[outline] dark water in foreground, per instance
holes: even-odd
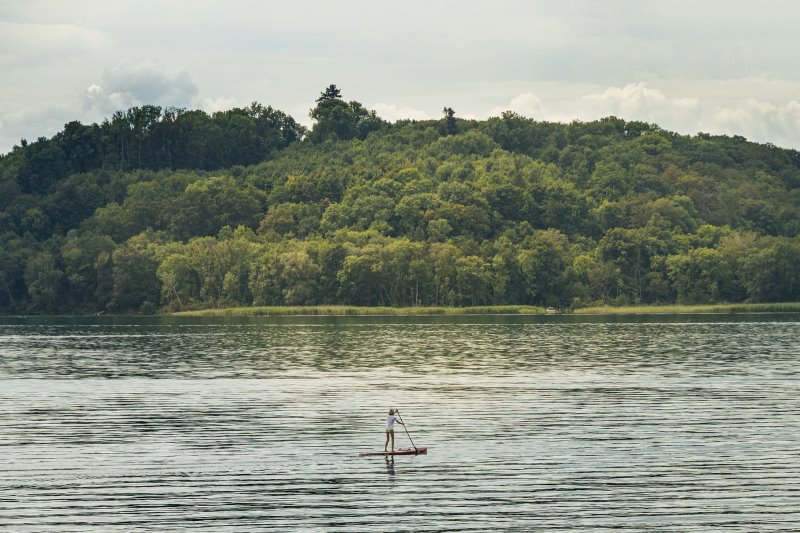
[[[204,529],[210,531],[518,531],[541,530],[797,530],[800,522],[800,315],[705,316],[636,318],[506,317],[195,319],[0,319],[0,529],[4,531],[108,531]],[[380,457],[358,458],[357,451],[382,449],[385,409],[398,405],[416,444],[430,447],[428,456],[397,457],[392,465]],[[408,446],[408,438],[399,431],[396,444]]]

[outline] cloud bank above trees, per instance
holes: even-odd
[[[608,4],[585,1],[552,2],[408,2],[401,7],[348,1],[332,4],[304,1],[282,6],[247,2],[224,5],[120,1],[98,10],[92,2],[45,2],[0,5],[0,65],[7,81],[0,90],[0,154],[7,151],[21,139],[55,134],[68,120],[98,121],[117,109],[144,104],[198,108],[211,112],[259,101],[282,109],[308,125],[308,112],[321,88],[336,82],[346,99],[358,100],[387,120],[438,118],[444,105],[455,109],[458,116],[484,118],[508,110],[546,121],[592,120],[607,115],[652,122],[684,134],[703,132],[741,135],[755,141],[800,149],[800,84],[795,55],[800,39],[794,27],[800,5],[780,0],[765,4],[681,1],[662,6],[631,1]]]
[[[124,63],[105,69],[100,83],[89,85],[84,95],[85,108],[97,110],[104,114],[131,107],[144,105],[156,102],[162,106],[187,107],[193,106],[199,92],[197,85],[188,72],[182,68],[170,73],[156,64],[148,63],[135,64]]]

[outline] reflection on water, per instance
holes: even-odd
[[[385,459],[386,466],[386,470],[389,475],[389,479],[393,482],[396,471],[395,470],[395,463],[394,456],[386,456]]]
[[[104,531],[144,529],[383,531],[579,529],[754,530],[794,529],[800,521],[800,403],[797,363],[800,350],[800,319],[795,315],[740,317],[575,318],[566,317],[307,318],[242,320],[70,319],[6,319],[0,322],[0,445],[5,462],[0,474],[0,531]],[[388,406],[400,407],[417,446],[430,446],[427,456],[357,457],[358,451],[383,450],[385,413]],[[396,432],[397,447],[411,446],[404,432]]]

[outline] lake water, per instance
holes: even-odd
[[[798,530],[800,522],[800,318],[799,314],[620,317],[504,317],[195,319],[117,318],[0,318],[0,531],[129,531],[133,530],[282,531],[396,531],[665,530]],[[356,452],[383,449],[386,409],[398,406],[415,445],[430,447],[427,456],[363,457]],[[411,445],[400,426],[396,446]]]

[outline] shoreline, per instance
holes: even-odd
[[[722,303],[718,304],[675,305],[624,306],[617,307],[603,306],[580,308],[573,310],[570,314],[591,315],[613,314],[617,315],[658,314],[736,314],[759,313],[800,313],[800,302],[786,302],[784,303],[733,304]]]
[[[541,315],[546,314],[546,309],[539,307],[519,305],[500,306],[448,307],[389,307],[343,306],[332,305],[328,306],[269,306],[208,309],[167,313],[171,316],[239,316],[243,317],[256,316],[423,316],[446,315],[494,315],[504,314],[527,315]]]
[[[618,307],[602,306],[581,308],[561,311],[550,311],[541,307],[518,305],[461,307],[397,307],[325,306],[270,306],[223,308],[165,313],[169,316],[208,317],[219,316],[235,317],[278,316],[421,316],[472,315],[546,315],[551,314],[574,315],[630,315],[653,314],[727,314],[800,312],[800,302],[789,303],[674,305],[654,306],[622,306]]]

